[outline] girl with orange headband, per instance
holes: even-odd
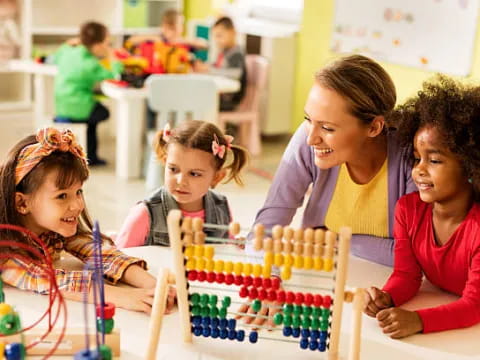
[[[85,207],[82,187],[89,174],[86,157],[82,148],[76,143],[74,134],[69,130],[60,131],[54,128],[45,128],[38,131],[36,136],[29,136],[22,140],[12,148],[0,169],[0,223],[23,226],[38,236],[44,241],[53,260],[58,260],[62,251],[66,251],[86,263],[93,259],[94,247],[92,236],[92,223]],[[109,238],[102,236],[103,242],[102,253],[105,277],[112,285],[105,285],[105,300],[122,308],[150,313],[156,281],[145,269],[146,265],[143,260],[127,256],[115,248]],[[33,262],[27,262],[24,257],[13,257],[3,262],[1,277],[4,282],[18,288],[44,294],[48,294],[50,287],[49,279],[42,267]],[[82,292],[91,289],[92,274],[81,271],[73,271],[56,268],[56,282],[66,298],[81,301],[83,297]],[[1,231],[0,238],[33,244],[27,236],[9,231]],[[120,281],[129,284],[136,289],[112,286]],[[169,296],[167,310],[173,306],[174,293]]]

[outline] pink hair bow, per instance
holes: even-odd
[[[163,136],[162,136],[166,143],[167,142],[170,140],[171,133],[172,135],[170,124],[167,122],[163,130]]]
[[[230,149],[234,138],[232,136],[226,135],[224,136],[226,143],[226,145],[220,145],[218,138],[215,133],[214,135],[214,139],[212,142],[212,152],[214,156],[218,156],[221,159],[223,159],[225,155],[226,149]]]

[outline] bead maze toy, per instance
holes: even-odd
[[[199,218],[182,218],[180,210],[172,210],[168,216],[168,227],[171,247],[174,259],[174,269],[178,302],[184,343],[192,343],[192,335],[218,339],[226,339],[254,344],[262,340],[296,343],[299,348],[326,353],[330,360],[338,359],[341,321],[344,302],[353,302],[352,328],[350,340],[349,360],[358,360],[360,355],[361,322],[364,296],[363,289],[345,290],[351,232],[349,228],[341,228],[339,234],[321,229],[293,229],[289,227],[275,226],[268,233],[261,224],[254,227],[253,251],[246,255],[221,245],[227,243],[245,244],[246,239],[236,240],[232,237],[238,235],[242,229],[238,223],[232,223],[228,228],[231,235],[229,239],[209,237],[205,235],[204,228],[227,228],[221,225],[206,224]],[[167,270],[160,269],[151,320],[148,360],[154,359],[162,320],[169,276]],[[272,311],[274,326],[247,324],[236,320],[235,317],[262,317],[271,322],[271,317],[261,314],[265,307]],[[238,310],[246,303],[255,313],[248,313]],[[248,261],[239,262],[239,256]]]

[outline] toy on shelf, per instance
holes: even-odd
[[[245,244],[245,240],[238,240],[207,237],[203,228],[226,228],[221,225],[206,224],[199,218],[181,218],[181,212],[173,209],[168,216],[169,237],[174,258],[175,281],[184,342],[192,342],[192,334],[206,338],[225,339],[253,344],[265,340],[296,343],[299,348],[328,353],[328,359],[338,359],[342,312],[344,302],[353,302],[352,313],[352,331],[349,354],[351,360],[359,359],[361,323],[364,294],[362,288],[351,291],[345,290],[351,234],[350,228],[342,228],[338,234],[320,229],[296,229],[276,225],[268,234],[260,224],[256,226],[253,242],[254,254],[245,255],[226,246],[205,245],[205,241],[222,244],[229,243]],[[236,321],[235,317],[245,316],[269,318],[265,315],[255,314],[266,308],[272,308],[274,326],[248,324]],[[228,227],[232,237],[238,235],[241,229],[239,224],[233,223]],[[162,295],[154,299],[154,308],[165,301],[165,290],[158,291]],[[234,308],[242,308],[246,302],[255,313],[251,315]],[[151,337],[150,341],[154,344],[158,341],[158,331],[150,331]],[[154,345],[146,359],[154,359],[156,345]],[[164,312],[159,312],[151,316],[160,322]],[[280,269],[280,277],[271,274],[274,267]],[[168,273],[159,284],[163,288],[168,281]]]
[[[21,41],[19,30],[16,22],[17,6],[16,0],[0,0],[0,63],[4,63],[17,56],[18,51]]]

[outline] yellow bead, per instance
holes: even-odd
[[[265,265],[263,268],[262,274],[263,278],[270,278],[271,276],[271,270],[272,266],[270,265]]]
[[[290,279],[292,274],[291,269],[292,268],[288,266],[284,266],[281,272],[281,279],[284,280],[288,280]]]
[[[211,259],[207,259],[206,262],[206,271],[210,272],[214,271],[215,263],[215,261]]]
[[[241,275],[242,273],[243,267],[243,263],[239,262],[236,262],[234,265],[234,270],[233,270],[236,276],[237,275]]]
[[[271,266],[273,264],[274,256],[273,252],[270,251],[266,251],[264,255],[264,265],[269,266]]]
[[[325,258],[324,261],[324,271],[329,272],[333,270],[333,258]]]
[[[246,276],[250,276],[252,274],[253,270],[253,265],[250,263],[245,263],[243,267],[243,274]]]
[[[255,264],[253,268],[253,276],[256,277],[260,277],[262,273],[262,265],[258,264]]]
[[[0,360],[4,360],[5,358],[5,342],[1,341],[0,344]]]
[[[307,270],[312,269],[313,265],[313,258],[309,256],[305,257],[304,258],[304,264],[303,268]]]
[[[196,268],[198,271],[202,271],[205,270],[206,265],[206,261],[205,258],[197,258],[196,263]]]
[[[13,313],[13,307],[11,305],[4,303],[0,303],[0,316],[3,316],[8,314]]]
[[[215,250],[213,246],[205,246],[204,251],[204,256],[208,259],[213,259],[215,252]]]
[[[228,274],[232,273],[233,271],[233,262],[229,261],[225,262],[224,272]]]
[[[192,258],[194,255],[194,247],[192,246],[187,246],[184,251],[184,253],[185,257],[190,258]]]
[[[293,264],[294,259],[292,255],[290,254],[286,254],[284,257],[284,265],[287,266],[292,266]]]
[[[322,271],[323,269],[323,259],[320,257],[314,257],[313,262],[314,260],[313,268],[318,271]]]
[[[204,246],[202,245],[194,245],[194,252],[195,256],[199,258],[204,256]]]
[[[216,261],[215,262],[215,272],[220,273],[224,271],[224,261],[222,260],[218,260]]]
[[[284,261],[284,256],[282,255],[284,254],[279,253],[275,254],[274,260],[274,264],[279,267],[283,265]]]
[[[303,256],[299,255],[295,255],[294,258],[294,267],[298,269],[304,268],[303,267]]]
[[[193,270],[195,269],[196,263],[196,258],[192,257],[193,258],[188,259],[185,266],[188,271]]]

